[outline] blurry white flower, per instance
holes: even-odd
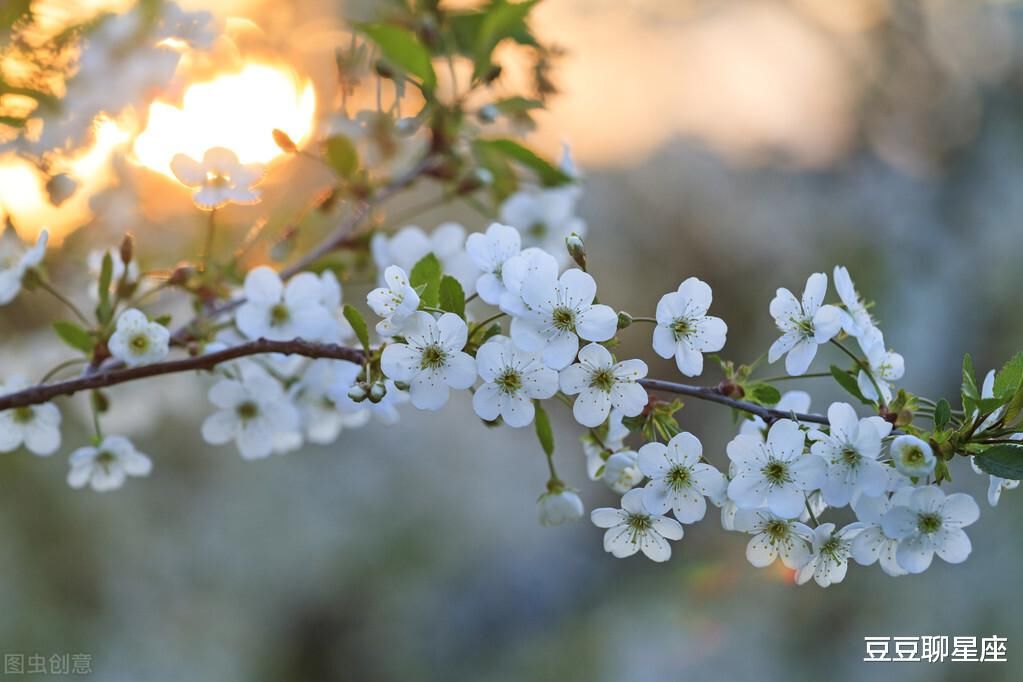
[[[591,513],[591,520],[597,527],[609,529],[604,534],[604,549],[617,558],[624,558],[632,555],[641,550],[651,560],[661,562],[668,560],[671,555],[671,548],[667,540],[681,540],[684,534],[683,526],[676,520],[664,516],[651,514],[644,506],[643,501],[644,492],[640,489],[634,489],[625,493],[621,501],[622,509],[604,508],[595,509]]]
[[[367,296],[367,303],[374,313],[383,318],[376,326],[377,332],[383,336],[393,336],[401,333],[406,323],[417,310],[420,304],[420,298],[410,283],[405,271],[398,266],[393,265],[386,268],[384,275],[386,286],[372,290]]]
[[[219,410],[206,418],[202,426],[203,439],[214,445],[222,445],[234,440],[243,459],[253,459],[267,457],[284,443],[291,441],[291,435],[300,430],[300,415],[279,382],[255,364],[242,366],[241,379],[222,379],[212,386],[209,392],[209,399]]]
[[[712,292],[710,286],[695,277],[690,277],[681,284],[677,291],[666,294],[660,299],[656,309],[657,324],[653,332],[653,348],[658,355],[666,359],[674,356],[680,373],[690,377],[700,376],[703,369],[703,353],[720,351],[726,343],[727,326],[720,318],[706,315],[712,301]]]
[[[782,336],[773,343],[768,352],[768,361],[773,363],[786,353],[786,371],[791,375],[803,375],[815,357],[818,345],[828,342],[841,328],[841,311],[833,305],[822,305],[827,289],[827,274],[814,272],[807,280],[801,303],[787,288],[779,288],[774,299],[770,302],[770,312]]]
[[[849,336],[859,337],[875,326],[867,308],[855,288],[847,269],[843,266],[835,266],[833,273],[835,287],[841,300],[845,307],[841,312],[842,327]]]
[[[672,509],[677,520],[685,524],[695,523],[705,516],[707,506],[704,496],[720,497],[726,489],[727,481],[722,473],[709,464],[701,462],[703,451],[701,442],[691,433],[683,432],[674,436],[666,445],[655,442],[648,443],[640,448],[638,458],[640,470],[651,479],[644,488],[643,505],[653,514],[663,514]]]
[[[881,523],[885,535],[899,541],[896,553],[898,564],[909,573],[921,573],[929,567],[935,554],[948,563],[961,563],[968,557],[972,548],[970,540],[962,529],[979,519],[979,509],[972,497],[961,492],[946,496],[940,488],[932,485],[915,489],[906,503],[894,506],[882,516]]]
[[[20,291],[22,280],[27,271],[40,263],[43,257],[48,238],[48,232],[44,230],[40,233],[35,245],[31,247],[22,242],[12,227],[7,227],[0,235],[0,305],[4,305],[12,301]]]
[[[579,197],[578,188],[573,186],[551,188],[529,188],[510,195],[500,207],[499,218],[501,223],[513,226],[521,232],[524,246],[536,246],[553,255],[562,266],[569,262],[569,255],[565,247],[565,240],[572,232],[585,237],[587,224],[575,214],[576,203]]]
[[[915,436],[906,434],[896,437],[890,446],[890,454],[897,470],[907,476],[918,478],[926,476],[933,472],[936,464],[936,459],[931,447],[927,442]]]
[[[506,260],[502,267],[502,283],[504,289],[500,296],[498,304],[502,311],[514,317],[520,317],[528,314],[528,308],[522,298],[522,287],[525,282],[537,279],[546,280],[557,280],[559,267],[553,256],[539,248],[531,247]]]
[[[545,492],[538,501],[540,523],[545,526],[558,525],[577,520],[582,518],[584,511],[583,503],[576,492],[562,487],[560,490]]]
[[[587,476],[593,481],[601,478],[606,463],[605,458],[625,448],[624,441],[631,431],[623,424],[623,416],[620,411],[612,409],[606,425],[594,429],[599,435],[599,440],[592,432],[586,432],[580,437],[586,459]]]
[[[824,502],[831,506],[842,507],[860,495],[877,496],[885,491],[888,481],[887,467],[878,461],[882,448],[882,439],[890,433],[892,425],[880,417],[858,418],[852,406],[847,403],[831,403],[828,411],[829,433],[816,429],[810,430],[808,437],[813,443],[811,452],[823,458],[828,464],[827,473],[821,490]]]
[[[915,489],[909,486],[901,487],[893,496],[883,495],[875,497],[862,496],[852,502],[852,506],[858,520],[865,527],[853,540],[851,550],[853,559],[862,565],[870,565],[879,561],[883,571],[890,576],[899,576],[908,573],[898,563],[896,556],[898,541],[885,535],[881,525],[881,520],[886,512],[894,506],[905,506]]]
[[[519,254],[521,250],[521,241],[519,233],[515,228],[497,223],[492,223],[485,233],[474,233],[469,235],[466,241],[466,251],[482,274],[478,278],[475,285],[481,299],[490,305],[499,305],[502,296],[506,291],[502,276],[502,269],[507,260]]]
[[[601,479],[611,490],[619,494],[623,494],[638,485],[644,478],[644,472],[639,468],[638,453],[631,450],[622,450],[610,455],[604,465],[604,470]]]
[[[780,556],[784,565],[791,569],[800,569],[809,561],[811,554],[809,543],[814,539],[814,533],[810,528],[801,522],[781,517],[765,509],[737,510],[734,515],[733,525],[735,530],[748,533],[753,535],[747,546],[746,553],[747,560],[757,568],[769,566]]]
[[[902,378],[905,368],[903,356],[893,351],[886,349],[882,333],[875,326],[865,330],[860,336],[858,340],[860,346],[865,355],[872,374],[881,392],[881,399],[886,403],[891,401],[893,396],[893,383]],[[857,379],[857,384],[860,391],[867,399],[878,401],[878,395],[870,376],[864,370],[860,369]]]
[[[57,407],[49,402],[44,404],[18,407],[0,411],[0,452],[10,452],[23,445],[34,454],[43,456],[52,454],[59,448],[61,441],[60,425],[61,415]],[[0,395],[7,395],[30,387],[29,383],[23,376],[12,376],[8,381],[0,386]]]
[[[332,316],[322,304],[323,291],[320,279],[312,273],[301,273],[290,279],[286,285],[271,267],[261,266],[252,270],[247,274],[244,284],[245,301],[234,314],[237,328],[249,339],[290,340],[296,338],[331,341],[336,340],[327,338],[330,332],[336,329]]]
[[[553,369],[562,369],[570,364],[578,351],[580,338],[590,341],[599,342],[611,339],[617,331],[618,316],[609,306],[593,303],[596,293],[596,283],[590,275],[577,269],[571,269],[562,274],[560,279],[535,278],[526,280],[522,285],[521,296],[528,309],[522,317],[514,317],[510,328],[512,340],[523,350],[533,352],[542,351],[545,363]]]
[[[477,415],[490,422],[501,416],[505,423],[513,427],[522,427],[532,422],[535,415],[533,400],[551,398],[558,390],[558,373],[542,364],[539,354],[522,351],[515,347],[506,336],[494,336],[477,350],[476,362],[480,377],[484,382],[476,391],[473,397],[473,406]]]
[[[754,436],[738,435],[727,446],[727,453],[734,467],[734,473],[726,492],[740,509],[755,509],[765,505],[776,515],[786,518],[798,517],[804,507],[806,494],[820,487],[824,480],[826,469],[825,461],[815,454],[803,454],[806,436],[797,423],[788,419],[780,419],[771,426],[765,443]]]
[[[426,255],[433,253],[440,263],[443,271],[458,280],[468,295],[475,291],[475,282],[480,272],[466,250],[466,232],[463,226],[456,223],[449,222],[440,225],[429,234],[419,227],[412,225],[404,227],[390,237],[378,231],[371,240],[371,251],[377,266],[382,274],[389,265],[396,265],[410,273],[416,264]],[[381,274],[381,285],[386,284]]]
[[[812,551],[807,563],[796,572],[796,583],[802,585],[812,578],[821,588],[842,582],[846,574],[851,553],[852,538],[863,529],[860,523],[854,523],[837,530],[834,523],[824,523],[813,530]]]
[[[774,408],[782,412],[805,413],[809,411],[811,403],[811,397],[809,393],[799,390],[792,390],[784,393]],[[763,441],[766,437],[768,428],[762,417],[754,416],[741,422],[739,433],[758,437]]]
[[[561,370],[559,380],[561,391],[567,395],[578,395],[573,405],[573,415],[580,424],[589,427],[596,427],[606,420],[612,407],[620,411],[624,417],[638,416],[646,406],[648,401],[647,392],[636,382],[647,375],[647,366],[642,360],[633,359],[616,362],[609,351],[599,344],[591,343],[579,350],[579,362]]]
[[[303,373],[301,380],[292,387],[290,394],[301,416],[302,428],[309,441],[318,444],[333,443],[345,428],[356,428],[365,424],[370,418],[370,411],[348,400],[339,403],[332,398],[332,387],[341,384],[352,385],[363,368],[358,364],[342,360],[316,359],[308,364]]]
[[[476,380],[476,364],[471,356],[461,351],[466,345],[468,331],[465,322],[455,314],[445,313],[435,320],[429,313],[416,312],[408,322],[404,330],[405,343],[387,345],[381,356],[381,369],[392,380],[408,383],[411,400],[414,406],[420,409],[438,410],[448,401],[450,388],[467,389]]]
[[[230,203],[249,205],[260,202],[260,193],[251,188],[263,178],[264,168],[261,164],[242,164],[234,152],[221,146],[206,150],[201,163],[183,154],[176,154],[171,161],[171,168],[174,174],[182,184],[197,189],[193,195],[193,200],[200,209],[212,210]]]
[[[128,476],[137,477],[147,476],[151,472],[152,466],[151,460],[145,455],[137,451],[131,441],[122,436],[107,436],[96,446],[88,446],[77,449],[70,456],[70,470],[67,477],[67,482],[72,488],[79,489],[88,484],[95,492],[106,492],[120,488]]]
[[[167,328],[156,322],[150,322],[144,313],[136,309],[127,309],[118,316],[115,332],[110,337],[107,344],[112,356],[129,366],[143,365],[161,361],[168,355],[170,334]]]

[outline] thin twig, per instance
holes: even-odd
[[[723,394],[715,387],[706,387],[696,386],[655,379],[642,379],[638,381],[645,389],[682,395],[720,404],[758,416],[768,422],[788,418],[794,418],[801,422],[817,423],[826,425],[830,422],[825,415],[815,414],[805,414],[771,408],[745,401],[732,398]]]

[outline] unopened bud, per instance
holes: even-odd
[[[179,265],[172,273],[167,283],[172,286],[180,286],[186,284],[193,274],[195,270],[191,267],[186,265]]]
[[[718,392],[723,395],[731,398],[740,399],[745,396],[745,391],[741,385],[729,380],[724,380],[718,384],[717,389]]]
[[[494,65],[484,74],[483,79],[484,84],[489,84],[499,78],[502,72],[502,67],[499,65]]]
[[[274,128],[272,132],[273,140],[283,152],[294,154],[298,151],[297,146],[287,133],[282,130]]]
[[[349,390],[347,394],[351,400],[357,403],[363,402],[368,396],[366,389],[362,384],[354,384]]]
[[[382,59],[378,59],[374,66],[375,71],[377,75],[383,78],[392,79],[395,77],[395,72],[392,66]]]
[[[580,268],[584,271],[586,270],[586,253],[584,244],[582,239],[577,233],[573,232],[566,239],[566,244],[569,254]]]
[[[126,233],[123,238],[120,247],[120,256],[122,263],[126,266],[130,264],[133,258],[134,242],[132,235],[130,233]]]
[[[617,327],[619,330],[624,329],[630,326],[633,322],[633,317],[628,313],[624,311],[618,312],[618,318]]]
[[[410,385],[406,382],[395,381],[397,382],[393,382],[396,389],[402,391],[409,391]]]
[[[494,122],[498,118],[499,112],[498,108],[493,104],[487,104],[479,109],[477,113],[477,117],[480,122],[485,124]]]
[[[377,381],[371,387],[369,393],[369,398],[372,403],[379,403],[386,395],[386,387],[383,382]]]
[[[78,183],[67,174],[61,173],[49,178],[45,186],[50,202],[55,206],[59,206],[74,194],[78,187]]]

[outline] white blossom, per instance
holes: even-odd
[[[813,531],[803,523],[776,515],[765,509],[740,510],[735,512],[732,524],[735,530],[748,533],[753,536],[747,545],[746,554],[747,560],[755,567],[759,568],[769,566],[780,557],[784,565],[791,569],[801,569],[811,557],[810,544],[814,537]]]
[[[301,273],[292,278],[285,284],[271,267],[261,266],[250,271],[245,278],[244,286],[245,302],[236,310],[235,319],[238,329],[249,339],[289,340],[299,338],[316,341],[335,341],[329,335],[338,328],[331,314],[323,305],[322,281],[313,273]]]
[[[479,376],[484,382],[476,391],[473,397],[473,406],[477,415],[490,422],[501,416],[505,423],[513,427],[522,427],[531,423],[536,412],[532,400],[551,398],[558,390],[558,373],[544,365],[539,354],[525,352],[515,347],[509,338],[495,335],[477,350],[476,361]]]
[[[545,492],[538,500],[539,518],[541,525],[547,526],[558,525],[581,519],[584,513],[583,503],[576,492],[562,487],[557,490]]]
[[[151,322],[144,313],[136,309],[127,309],[118,315],[115,331],[109,339],[107,345],[112,356],[129,366],[136,366],[158,362],[166,358],[169,352],[170,333],[166,327],[157,322]]]
[[[61,439],[60,427],[61,414],[56,406],[50,403],[23,406],[0,411],[0,452],[10,452],[23,445],[34,454],[42,456],[51,455],[60,447]],[[0,386],[0,396],[15,393],[30,387],[29,382],[22,376],[16,375]]]
[[[604,536],[604,549],[617,558],[624,558],[634,554],[641,550],[651,560],[659,562],[667,561],[671,555],[671,548],[667,540],[681,540],[684,534],[683,526],[677,521],[665,516],[651,514],[643,504],[644,491],[640,489],[634,489],[625,493],[621,501],[622,509],[606,508],[594,509],[591,513],[591,521],[598,527],[607,529]]]
[[[95,492],[106,492],[120,488],[128,477],[145,477],[151,472],[152,466],[151,460],[144,454],[140,453],[127,438],[120,436],[107,436],[96,446],[88,446],[77,449],[70,456],[70,470],[67,477],[67,482],[72,488],[79,489],[88,484]]]
[[[899,565],[896,556],[898,541],[885,535],[881,522],[883,515],[894,506],[906,505],[915,489],[910,486],[903,486],[892,495],[882,495],[875,497],[862,496],[851,503],[858,520],[865,527],[852,541],[852,558],[858,563],[866,566],[878,562],[885,573],[893,577],[904,575],[908,572]]]
[[[934,471],[936,464],[936,458],[929,443],[915,436],[906,434],[895,437],[890,446],[890,453],[896,469],[904,475],[915,478],[927,476]]]
[[[858,338],[869,330],[876,326],[865,304],[856,290],[848,271],[844,266],[835,266],[833,273],[835,287],[844,306],[844,310],[841,310],[842,327],[848,335]]]
[[[961,563],[968,557],[972,548],[970,541],[963,528],[972,524],[979,518],[979,509],[973,498],[964,493],[955,493],[947,496],[939,487],[931,485],[915,489],[906,503],[894,506],[882,516],[881,523],[885,535],[898,541],[896,556],[898,563],[904,570],[914,574],[923,572],[929,567],[935,553],[947,563]]]
[[[448,401],[450,388],[465,389],[472,385],[476,377],[476,365],[472,357],[462,351],[467,341],[468,330],[464,321],[455,314],[445,313],[435,320],[430,314],[417,311],[407,323],[404,334],[407,343],[397,343],[386,346],[381,357],[381,369],[392,380],[408,383],[412,404],[419,409],[438,410]]]
[[[383,274],[388,266],[396,265],[406,272],[411,272],[415,265],[428,254],[433,253],[440,263],[443,271],[458,280],[467,294],[474,293],[479,270],[466,250],[466,232],[463,226],[456,223],[448,222],[440,225],[428,235],[422,228],[412,225],[403,227],[390,237],[379,232],[375,234],[371,241],[371,251],[379,271]]]
[[[619,494],[623,494],[635,487],[644,479],[644,474],[639,466],[638,453],[631,450],[621,450],[610,455],[606,461],[601,479],[611,490]]]
[[[859,523],[854,523],[837,530],[834,523],[824,523],[813,529],[812,547],[811,554],[806,564],[799,568],[796,575],[797,584],[803,585],[812,578],[819,586],[825,587],[842,582],[846,574],[851,553],[852,538],[863,529]]]
[[[538,247],[553,255],[561,266],[567,264],[569,259],[564,240],[573,233],[585,237],[586,223],[574,213],[579,194],[578,187],[569,186],[551,188],[527,188],[510,195],[500,207],[499,218],[501,223],[513,226],[521,232],[524,246]]]
[[[360,407],[351,401],[337,402],[332,396],[332,388],[339,384],[352,385],[362,369],[361,365],[349,361],[324,359],[320,358],[310,362],[303,372],[302,377],[290,390],[290,395],[300,414],[303,432],[310,442],[321,444],[333,443],[345,428],[356,428],[365,424],[371,416],[369,410]]]
[[[590,341],[598,342],[610,340],[617,331],[617,315],[609,306],[593,303],[596,293],[596,283],[590,275],[578,269],[569,269],[558,279],[535,278],[524,281],[521,291],[522,298],[528,309],[523,317],[514,317],[511,324],[511,338],[521,349],[533,352],[542,351],[545,363],[553,369],[562,369],[570,364],[578,351],[580,338]]]
[[[202,426],[203,439],[214,445],[222,445],[234,440],[242,457],[246,459],[254,459],[266,457],[276,451],[290,448],[294,435],[301,427],[299,413],[279,382],[256,364],[242,366],[240,379],[221,379],[210,388],[209,399],[219,410],[206,418]]]
[[[623,424],[623,416],[620,411],[612,409],[606,424],[593,430],[598,433],[599,439],[592,433],[588,431],[580,437],[586,459],[587,476],[592,480],[597,480],[602,477],[606,464],[606,458],[619,451],[626,449],[624,442],[631,431]]]
[[[685,525],[702,520],[706,513],[707,506],[704,497],[720,497],[725,491],[727,482],[723,474],[711,465],[700,461],[703,453],[702,443],[690,432],[683,432],[674,436],[666,445],[655,442],[648,443],[641,447],[638,454],[639,467],[650,480],[645,487],[643,501],[646,509],[655,514],[663,514],[672,509],[676,519]]]
[[[476,280],[475,287],[481,299],[490,305],[498,305],[506,291],[503,279],[503,267],[506,262],[521,253],[521,239],[518,231],[513,227],[493,222],[484,233],[474,233],[469,235],[466,241],[466,251],[482,274]]]
[[[39,235],[35,245],[31,247],[22,242],[12,227],[7,227],[0,235],[0,305],[5,305],[11,302],[20,291],[23,278],[28,271],[36,266],[42,261],[48,238],[48,232],[44,230]]]
[[[660,299],[656,309],[656,326],[653,332],[653,348],[658,355],[666,359],[674,357],[680,372],[689,377],[699,376],[703,370],[703,353],[720,351],[726,343],[727,326],[721,318],[706,315],[712,301],[712,292],[709,285],[695,277],[690,277],[681,284],[677,291],[666,294]]]
[[[1004,490],[1013,490],[1020,486],[1020,480],[1006,479],[993,475],[989,475],[989,484],[987,498],[989,505],[993,507],[997,505]],[[971,466],[975,473],[982,475],[988,474],[978,467],[975,460],[972,456],[970,459]],[[1021,440],[1020,434],[1014,434],[1010,438],[1014,440]]]
[[[198,207],[205,210],[213,210],[230,203],[245,205],[257,204],[260,200],[260,193],[251,187],[259,183],[264,173],[264,166],[260,164],[242,164],[233,150],[221,147],[214,147],[206,151],[201,162],[193,159],[184,154],[176,154],[171,161],[171,169],[176,177],[182,184],[195,189],[193,200]]]
[[[827,342],[839,332],[842,322],[841,312],[837,307],[823,304],[827,288],[827,274],[814,272],[807,280],[801,303],[787,288],[779,288],[774,299],[770,302],[770,311],[782,336],[773,343],[768,352],[768,362],[773,363],[786,353],[786,371],[791,375],[801,375],[805,373],[814,359],[819,345]]]
[[[504,290],[501,294],[498,304],[502,311],[514,317],[521,317],[527,315],[529,310],[521,296],[523,283],[534,279],[549,280],[556,280],[560,269],[557,261],[548,253],[536,247],[532,247],[523,250],[505,261],[502,267],[502,283]]]
[[[562,392],[568,395],[578,395],[573,405],[573,415],[580,424],[589,427],[596,427],[607,419],[612,407],[617,409],[626,417],[638,416],[647,405],[648,399],[645,389],[636,382],[647,375],[647,366],[642,360],[633,359],[616,362],[610,352],[600,344],[590,343],[579,351],[579,362],[561,370],[559,381]]]
[[[886,348],[882,333],[875,326],[863,331],[858,340],[859,344],[865,356],[871,371],[870,375],[860,368],[857,378],[857,384],[860,391],[867,399],[878,401],[878,393],[871,379],[871,374],[881,392],[881,399],[886,403],[891,401],[893,396],[893,384],[902,378],[905,368],[903,356]]]
[[[805,505],[805,495],[820,487],[824,480],[826,469],[825,461],[815,454],[803,454],[806,436],[797,423],[788,419],[780,419],[771,426],[765,443],[754,436],[738,435],[727,445],[727,453],[734,467],[734,474],[727,488],[728,495],[740,509],[754,509],[766,505],[771,512],[785,518],[798,516]]]
[[[367,303],[374,313],[383,318],[376,326],[377,332],[383,336],[393,336],[402,333],[405,325],[417,310],[420,304],[420,298],[410,283],[405,271],[393,265],[387,267],[384,274],[385,287],[375,289],[367,295]]]
[[[807,413],[811,405],[811,397],[809,393],[799,390],[792,390],[782,394],[779,401],[773,408],[783,412],[800,413]],[[760,416],[754,416],[741,422],[739,433],[759,437],[762,441],[767,437],[768,426]]]
[[[888,481],[887,467],[878,461],[882,448],[882,439],[890,433],[893,425],[879,417],[858,418],[852,406],[847,403],[831,403],[828,410],[829,432],[825,433],[818,429],[811,430],[808,435],[813,444],[810,451],[827,461],[827,473],[821,490],[824,502],[831,506],[842,507],[860,495],[877,496],[885,491]]]

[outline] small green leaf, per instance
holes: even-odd
[[[510,139],[490,139],[476,141],[477,148],[484,148],[508,159],[513,160],[533,171],[544,186],[557,186],[571,182],[572,178],[548,161],[542,158],[526,147]]]
[[[110,300],[110,290],[113,273],[113,260],[109,251],[104,254],[102,262],[100,275],[97,286],[97,290],[99,303],[96,308],[96,314],[98,321],[102,324],[109,322],[112,314],[112,308]]]
[[[987,449],[975,456],[975,462],[980,469],[992,475],[1012,480],[1023,480],[1023,446],[1001,444]]]
[[[433,253],[429,253],[420,260],[413,268],[409,277],[411,285],[418,291],[420,286],[424,287],[420,296],[422,305],[430,307],[437,307],[439,302],[439,290],[442,272],[440,262]]]
[[[547,456],[553,455],[555,445],[551,426],[548,414],[539,400],[534,400],[535,410],[535,427],[536,433],[542,448]]]
[[[1023,384],[1021,384],[1013,395],[1009,400],[1006,406],[1002,417],[1006,427],[1011,428],[1015,426],[1018,418],[1023,411]]]
[[[341,177],[350,178],[359,167],[358,153],[353,143],[347,136],[336,134],[326,139],[326,158],[329,164]]]
[[[1013,395],[1020,386],[1023,381],[1023,352],[1019,352],[1008,361],[1007,361],[998,372],[995,377],[993,392],[995,396],[1006,397]]]
[[[951,418],[951,407],[948,401],[944,399],[940,399],[935,408],[934,415],[934,422],[936,430],[943,430],[948,424]]]
[[[464,318],[465,308],[465,295],[462,287],[458,280],[449,275],[444,275],[441,280],[439,286],[439,307],[446,311],[454,313]]]
[[[866,405],[873,405],[873,402],[864,397],[860,391],[855,378],[849,373],[832,364],[830,371],[833,377],[840,386],[862,403]]]
[[[511,38],[520,44],[535,45],[535,41],[525,23],[526,17],[539,0],[529,0],[518,3],[511,3],[504,0],[495,0],[487,6],[475,36],[474,57],[475,65],[473,77],[477,78],[486,73],[491,65],[491,54],[499,42],[506,38]]]
[[[58,336],[69,346],[84,353],[91,353],[94,346],[94,340],[87,330],[71,322],[65,321],[55,321],[53,326]]]
[[[771,406],[775,405],[781,400],[781,393],[777,388],[768,383],[754,383],[746,386],[747,393],[753,401],[762,405]]]
[[[356,308],[349,304],[343,305],[343,315],[352,327],[357,337],[365,350],[369,353],[369,337],[367,324],[361,314]]]
[[[409,74],[419,78],[425,90],[432,90],[436,85],[436,75],[432,64],[430,52],[420,41],[415,34],[401,27],[385,24],[362,24],[357,27],[377,44],[386,60]]]

